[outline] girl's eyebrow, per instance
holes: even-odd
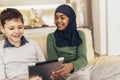
[[[66,15],[60,15],[60,17],[64,17]],[[57,15],[54,16],[57,17]]]
[[[64,17],[66,15],[59,15]]]

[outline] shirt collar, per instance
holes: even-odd
[[[5,39],[4,48],[9,47],[16,47],[10,43],[6,37]],[[27,39],[23,36],[22,35],[21,41],[21,45],[19,46],[22,46],[27,43],[28,43]]]

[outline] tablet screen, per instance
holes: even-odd
[[[51,80],[50,76],[51,76],[53,70],[58,69],[59,69],[62,63],[63,63],[64,57],[63,59],[61,58],[60,58],[56,60],[47,61],[39,63],[35,63],[37,64],[34,66],[29,66],[29,77],[38,76],[42,77],[43,79],[44,80]]]

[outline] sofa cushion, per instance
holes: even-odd
[[[90,30],[86,28],[78,28],[78,30],[82,30],[85,34],[86,38],[86,43],[87,51],[87,55],[88,63],[91,64],[94,58],[94,53],[93,46],[92,35],[91,30]]]
[[[47,53],[46,44],[47,34],[43,34],[41,35],[33,35],[35,36],[26,35],[27,38],[32,39],[37,41],[39,45],[42,50],[42,51],[44,54],[47,60]]]
[[[91,62],[91,64],[99,65],[100,64],[106,64],[116,62],[120,62],[120,56],[114,55],[111,55],[107,56],[103,56],[95,57]]]

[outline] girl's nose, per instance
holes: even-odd
[[[57,22],[61,22],[61,19],[59,18],[58,17]]]

